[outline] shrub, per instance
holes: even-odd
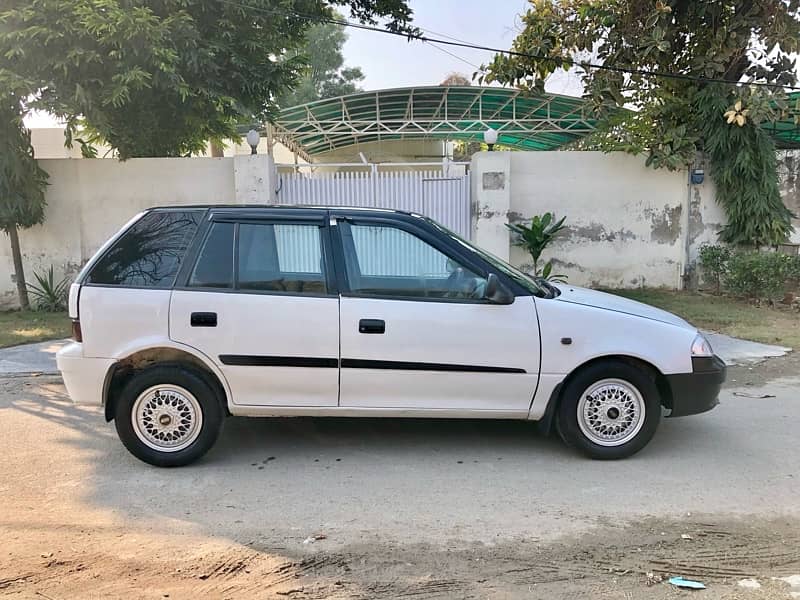
[[[790,256],[787,256],[786,291],[797,291],[800,287],[800,255],[794,255]]]
[[[731,256],[731,251],[728,246],[720,245],[714,245],[706,243],[699,248],[699,261],[701,268],[702,278],[704,283],[712,287],[718,293],[720,293],[723,279],[727,271],[728,262]]]
[[[29,293],[33,296],[35,306],[37,310],[49,312],[58,312],[66,309],[67,297],[70,284],[69,280],[65,278],[58,282],[55,281],[53,265],[45,273],[35,272],[33,277],[37,280],[35,284],[28,284]]]
[[[796,257],[774,252],[761,252],[760,251],[739,251],[732,253],[727,263],[727,267],[723,275],[723,282],[728,290],[735,294],[755,298],[771,298],[782,294],[787,288],[787,283],[794,271],[798,269]]]
[[[553,261],[547,261],[544,265],[540,265],[541,254],[557,235],[566,228],[564,224],[566,216],[557,221],[554,213],[547,212],[542,215],[533,216],[530,227],[523,224],[506,224],[506,227],[516,235],[514,244],[525,249],[533,259],[533,275],[555,282],[566,282],[567,276],[552,273]]]

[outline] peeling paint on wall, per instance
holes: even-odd
[[[672,207],[665,205],[663,210],[645,209],[644,214],[651,219],[651,240],[661,244],[673,244],[678,240],[681,233],[681,225],[682,205]]]
[[[551,261],[555,269],[557,266],[558,268],[574,270],[585,271],[585,269],[578,264],[573,262],[561,260],[554,257]]]
[[[544,260],[553,259],[554,271],[568,275],[570,284],[600,286],[610,288],[657,286],[676,288],[682,286],[688,246],[690,255],[697,255],[691,238],[698,244],[713,240],[715,231],[724,220],[721,209],[713,200],[714,186],[712,181],[687,189],[687,171],[671,172],[649,168],[643,158],[620,153],[578,152],[509,153],[510,173],[505,183],[509,196],[495,199],[496,191],[483,194],[480,178],[472,188],[485,212],[501,211],[512,223],[529,222],[530,216],[552,211],[559,217],[566,216],[566,227],[544,254]],[[477,228],[476,240],[482,245],[508,243],[510,236],[499,224],[503,217],[497,214],[489,227]],[[477,154],[473,161],[473,172],[496,171],[495,157]],[[511,263],[529,269],[531,257],[513,245],[508,251]],[[698,229],[689,236],[690,215],[692,227]],[[476,220],[480,225],[481,215],[476,214]]]
[[[592,222],[584,226],[567,226],[564,230],[567,236],[573,239],[586,239],[592,241],[603,241],[607,242],[620,241],[626,241],[636,239],[636,235],[632,231],[625,229],[621,229],[617,231],[608,231],[604,225],[600,223]]]
[[[505,215],[502,211],[492,210],[492,206],[485,205],[480,207],[478,213],[478,219],[492,219],[496,217],[501,217]]]

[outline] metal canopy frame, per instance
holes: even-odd
[[[365,92],[314,102],[285,109],[278,114],[274,127],[274,136],[284,144],[301,148],[310,156],[366,142],[405,139],[435,139],[483,141],[483,132],[490,127],[498,131],[498,144],[522,150],[552,150],[588,135],[595,130],[596,120],[581,98],[549,94],[536,94],[511,88],[457,86],[430,86],[425,87],[399,88]]]
[[[584,137],[595,131],[597,120],[582,98],[545,93],[539,94],[512,88],[457,86],[427,86],[389,89],[357,93],[286,108],[279,112],[271,132],[276,139],[310,162],[315,155],[372,141],[424,139],[483,141],[483,133],[490,127],[498,131],[498,144],[520,150],[554,150]],[[787,119],[774,123],[765,122],[762,127],[775,141],[777,148],[800,148],[800,128],[790,115]],[[800,97],[800,93],[790,94],[792,103]]]

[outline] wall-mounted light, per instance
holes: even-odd
[[[701,185],[704,181],[704,169],[700,167],[693,167],[691,170],[691,183],[695,185]]]
[[[248,144],[251,148],[251,154],[253,155],[257,154],[257,147],[260,141],[260,135],[258,131],[254,129],[250,129],[246,135],[246,140]]]
[[[483,133],[484,141],[488,147],[489,152],[494,150],[494,146],[497,142],[498,138],[498,133],[495,129],[489,128]]]

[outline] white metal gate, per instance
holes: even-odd
[[[436,163],[439,168],[434,169],[432,164],[356,164],[278,165],[278,179],[277,202],[281,204],[297,204],[387,208],[409,211],[428,216],[464,237],[469,237],[471,227],[469,174],[461,163]],[[400,167],[412,167],[419,170],[396,170]],[[343,170],[326,170],[334,168]]]

